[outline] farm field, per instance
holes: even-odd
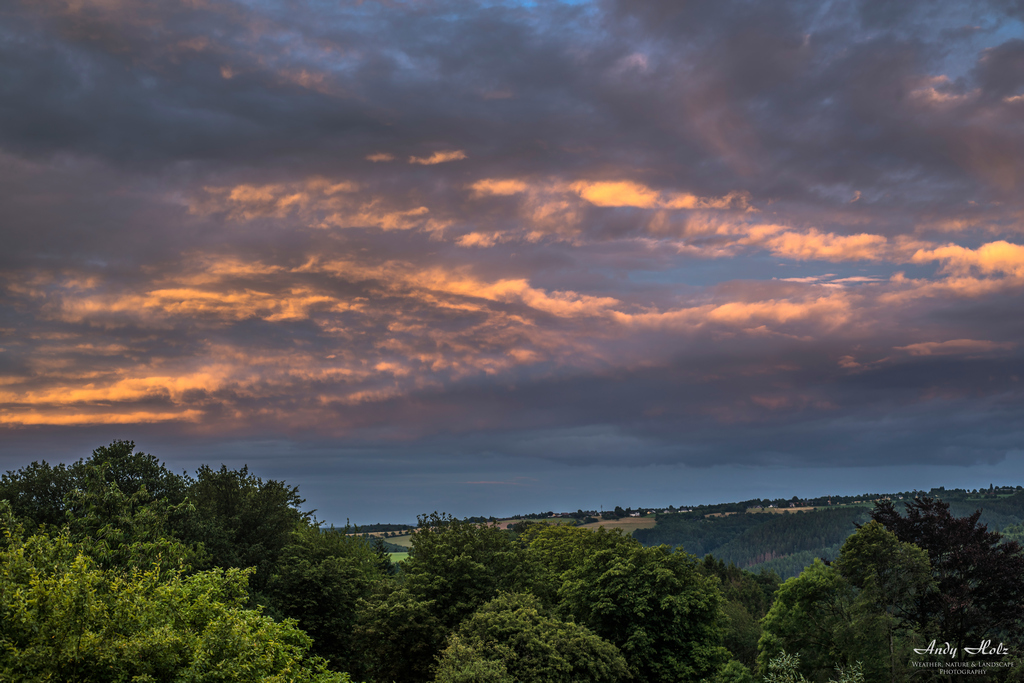
[[[386,540],[390,543],[408,548],[411,547],[411,534],[405,534],[405,535],[389,538]]]
[[[750,514],[767,513],[776,514],[791,513],[809,511],[813,511],[815,508],[811,506],[805,507],[781,508],[747,508],[746,513]]]
[[[613,529],[618,528],[629,534],[638,529],[642,529],[653,528],[656,523],[654,516],[646,517],[626,517],[614,520],[603,520],[593,523],[583,525],[579,528],[592,529],[596,529],[600,527],[604,527],[608,529]]]

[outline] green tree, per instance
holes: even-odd
[[[732,659],[724,665],[714,677],[710,680],[714,683],[755,683],[754,677],[750,669],[739,661]]]
[[[296,620],[300,628],[313,638],[312,652],[328,660],[332,667],[339,670],[354,670],[352,632],[355,624],[358,601],[369,596],[373,584],[381,578],[376,556],[369,542],[361,536],[348,534],[349,528],[324,530],[309,525],[292,533],[292,542],[283,548],[267,590],[269,602],[279,614]]]
[[[647,549],[633,542],[618,548],[599,550],[587,555],[578,566],[565,572],[559,592],[561,612],[587,627],[619,648],[638,679],[652,683],[662,681],[697,681],[714,675],[729,658],[722,644],[722,599],[717,579],[705,576],[698,570],[696,558],[683,552],[672,552],[666,545]]]
[[[430,679],[437,654],[442,648],[447,632],[435,615],[433,601],[420,601],[406,589],[397,587],[389,581],[375,585],[371,598],[360,601],[353,635],[354,651],[361,653],[360,673],[365,672],[370,679],[382,683],[401,681],[408,683],[424,683]]]
[[[863,655],[868,677],[874,680],[888,679],[893,683],[904,680],[910,673],[907,667],[911,648],[920,637],[915,631],[916,606],[928,599],[936,589],[927,553],[915,545],[899,541],[894,534],[874,520],[862,527],[846,541],[834,566],[858,592],[852,608],[853,627],[860,632],[859,642],[880,641],[887,657],[879,658]]]
[[[439,659],[437,681],[464,680],[470,672],[475,676],[478,671],[491,671],[500,676],[502,671],[516,681],[522,683],[614,683],[630,678],[629,670],[622,656],[614,646],[578,624],[562,621],[545,614],[539,599],[529,594],[506,594],[492,600],[463,622]]]
[[[45,462],[33,462],[18,471],[9,471],[0,478],[0,500],[8,500],[13,512],[33,526],[41,525],[60,526],[65,522],[64,498],[75,489],[76,483],[73,473],[63,464],[52,466]]]
[[[184,542],[175,538],[171,528],[192,526],[196,511],[186,500],[173,506],[166,498],[154,499],[143,483],[131,494],[124,493],[114,479],[105,476],[108,464],[88,466],[85,470],[84,489],[75,489],[65,497],[66,519],[65,527],[71,539],[81,543],[92,559],[103,569],[135,567],[147,568],[155,564],[165,568],[189,568],[205,563],[206,557],[202,544]]]
[[[179,570],[167,570],[160,567],[102,569],[66,531],[26,535],[5,501],[0,504],[0,524],[4,537],[0,549],[0,642],[3,646],[0,680],[51,680],[106,683],[157,681],[179,682],[206,681],[248,681],[342,683],[348,676],[327,671],[323,661],[305,657],[311,640],[290,622],[278,623],[254,610],[246,610],[248,570],[214,570],[186,576]]]
[[[766,615],[775,592],[780,584],[779,576],[771,572],[751,573],[708,555],[699,563],[699,568],[705,575],[718,577],[725,600],[723,611],[727,619],[723,643],[733,656],[748,668],[756,667],[757,647],[761,633],[760,620]]]
[[[792,653],[793,660],[782,658],[786,662],[796,661],[801,672],[816,680],[822,680],[821,674],[828,671],[835,661],[845,661],[845,650],[850,638],[851,611],[855,595],[853,586],[834,568],[817,560],[798,576],[785,581],[777,591],[774,603],[762,623],[762,635],[759,644],[759,670],[769,672],[771,662],[778,659],[786,652]]]
[[[464,619],[502,590],[514,591],[529,586],[531,579],[525,560],[525,550],[506,532],[494,525],[473,523],[434,513],[420,518],[417,530],[413,533],[409,558],[403,564],[406,586],[420,601],[432,601],[435,614],[446,629],[452,630]]]
[[[267,585],[284,548],[292,542],[293,532],[308,525],[311,514],[299,510],[303,501],[296,487],[274,480],[265,481],[249,473],[247,465],[233,471],[222,465],[218,471],[204,465],[197,470],[196,477],[189,487],[188,496],[197,509],[202,525],[196,532],[210,556],[210,565],[219,567],[256,568],[250,583],[253,591],[260,595],[265,593]]]
[[[441,657],[434,683],[517,683],[516,679],[510,675],[501,659],[487,659],[474,647],[466,644],[457,635],[453,635]]]
[[[152,499],[165,499],[172,504],[181,503],[187,495],[188,480],[186,476],[173,473],[157,457],[137,450],[133,441],[114,441],[108,446],[96,448],[88,460],[79,462],[71,467],[79,480],[85,475],[84,471],[88,466],[101,467],[105,481],[114,484],[126,494],[132,495],[144,487]]]
[[[920,640],[912,619],[915,607],[934,590],[927,554],[921,548],[900,541],[879,523],[870,522],[857,530],[845,543],[836,562],[829,566],[819,561],[780,587],[774,604],[762,623],[763,633],[759,646],[761,669],[785,650],[801,661],[802,673],[813,680],[824,681],[835,664],[850,667],[859,662],[859,668],[870,680],[895,682],[907,679],[910,650]]]
[[[64,525],[67,510],[68,496],[75,491],[87,488],[98,471],[104,483],[115,486],[128,496],[134,496],[143,488],[149,500],[166,499],[170,505],[181,503],[186,496],[188,482],[186,478],[170,471],[155,457],[136,450],[133,441],[114,441],[110,445],[95,449],[89,459],[81,459],[70,465],[59,464],[52,466],[44,462],[35,462],[17,471],[9,471],[0,478],[0,498],[10,501],[14,513],[32,525],[44,524],[57,527]]]
[[[637,546],[636,542],[619,529],[609,530],[600,527],[596,530],[584,529],[563,525],[536,524],[520,535],[520,541],[527,546],[527,563],[534,575],[533,592],[549,607],[558,604],[558,591],[561,587],[565,573],[580,566],[588,556],[600,550],[624,550]]]

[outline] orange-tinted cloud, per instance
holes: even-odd
[[[707,209],[748,208],[746,195],[737,192],[718,198],[705,198],[683,192],[659,192],[637,182],[622,180],[618,181],[577,181],[568,186],[581,197],[595,206],[608,207],[631,207],[649,209]]]
[[[442,151],[436,152],[428,157],[423,157],[409,156],[409,164],[432,165],[466,159],[467,157],[466,153],[461,150],[454,150],[452,151]]]
[[[862,234],[844,236],[831,233],[822,233],[813,228],[804,233],[787,231],[764,240],[765,246],[776,255],[797,260],[819,260],[836,261],[859,260],[880,260],[886,256],[888,244],[886,238],[880,235]]]
[[[1024,278],[1024,246],[1010,243],[1003,240],[987,243],[973,250],[953,244],[931,249],[919,249],[910,260],[915,263],[938,261],[943,262],[943,271],[960,276],[965,276],[973,270],[986,275],[1004,275],[1016,278]]]

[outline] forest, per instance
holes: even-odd
[[[785,579],[797,575],[816,557],[834,559],[842,542],[853,532],[857,523],[867,521],[870,509],[861,507],[831,508],[783,515],[739,513],[722,517],[696,517],[692,515],[671,514],[661,516],[654,528],[636,530],[632,536],[645,545],[666,544],[679,547],[700,557],[710,554],[719,559],[744,568],[764,568],[774,571]]]
[[[985,671],[985,680],[1022,681],[1019,635],[1024,625],[1024,568],[1019,521],[1005,524],[1006,536],[986,528],[977,509],[968,512],[933,497],[784,515],[740,514],[702,520],[691,514],[667,515],[637,539],[620,532],[524,520],[510,528],[433,513],[418,519],[407,561],[392,564],[386,545],[351,528],[326,528],[305,510],[297,488],[238,469],[201,467],[193,474],[177,474],[129,441],[116,441],[69,465],[35,463],[0,477],[0,680],[121,681],[291,681],[391,683],[644,682],[770,683],[947,680],[969,669]],[[763,568],[773,560],[765,547],[808,561],[787,580]],[[1024,493],[990,497],[994,514],[1012,521]],[[821,547],[836,547],[832,557],[817,560],[809,555]],[[954,502],[970,507],[969,495]]]

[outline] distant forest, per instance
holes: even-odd
[[[797,575],[818,556],[833,560],[842,542],[856,530],[855,524],[866,522],[869,518],[869,507],[843,507],[784,514],[761,514],[739,513],[722,517],[695,517],[690,514],[675,514],[659,515],[655,528],[636,530],[632,536],[645,545],[667,545],[678,547],[699,557],[709,555],[747,570],[764,564],[784,578]]]
[[[682,549],[699,557],[710,555],[744,569],[773,571],[783,579],[795,576],[817,559],[832,560],[837,557],[843,542],[870,518],[871,505],[862,504],[846,507],[827,507],[806,511],[771,514],[738,512],[749,509],[756,500],[742,503],[707,506],[687,512],[658,514],[656,527],[636,530],[632,536],[647,546],[665,544]],[[948,503],[952,515],[966,517],[980,510],[979,523],[988,525],[990,530],[1004,532],[1008,538],[1018,538],[1019,527],[1024,521],[1024,490],[992,488],[988,490],[968,491],[961,489],[933,489],[929,494]],[[869,494],[880,500],[913,500],[910,493],[898,494]],[[866,496],[832,497],[832,501],[861,502]],[[728,512],[728,516],[706,516]],[[807,505],[813,501],[799,501]]]

